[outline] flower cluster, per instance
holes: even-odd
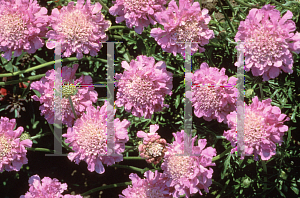
[[[45,119],[51,124],[55,123],[54,122],[54,112],[58,119],[61,117],[62,123],[68,125],[68,128],[72,126],[75,118],[70,104],[68,98],[61,98],[55,94],[54,86],[55,80],[55,70],[53,69],[46,72],[46,76],[39,81],[33,82],[31,85],[31,89],[35,89],[41,94],[40,99],[37,95],[32,96],[33,99],[40,102],[42,104],[39,109],[41,110],[41,115],[45,115]],[[75,111],[77,116],[80,117],[87,107],[91,106],[93,102],[97,102],[98,93],[95,91],[93,86],[87,86],[92,84],[92,78],[89,76],[82,76],[75,80],[75,73],[78,68],[79,64],[74,64],[72,68],[66,66],[62,67],[62,80],[64,84],[67,83],[69,85],[62,89],[62,95],[66,96],[70,95]],[[54,103],[61,104],[61,110],[62,114],[60,114],[54,109],[55,105]],[[80,87],[70,86],[69,87],[70,83],[74,85],[80,84],[85,85]],[[74,93],[70,93],[71,90]]]
[[[68,158],[73,161],[77,164],[82,160],[86,161],[88,165],[88,170],[92,172],[95,171],[100,174],[105,173],[104,167],[102,163],[109,165],[122,161],[123,157],[122,153],[125,149],[125,144],[129,139],[127,129],[131,123],[125,119],[121,122],[118,117],[114,121],[114,148],[114,153],[110,156],[107,151],[108,147],[108,137],[112,131],[107,131],[107,121],[106,123],[107,114],[112,112],[113,107],[106,103],[103,106],[96,109],[92,106],[87,107],[87,112],[83,114],[81,118],[77,119],[73,127],[68,127],[67,134],[63,134],[63,137],[66,137],[66,142],[70,144],[74,152],[69,153]],[[109,108],[107,113],[107,107]]]
[[[39,6],[38,2],[35,0],[1,0],[0,7],[0,51],[6,52],[1,56],[8,60],[11,60],[12,53],[14,50],[14,57],[18,57],[22,54],[22,50],[26,52],[31,54],[35,53],[37,49],[43,47],[45,41],[40,37],[44,37],[47,31],[48,22],[47,9]]]
[[[19,171],[21,168],[23,164],[27,164],[28,160],[26,157],[26,153],[27,153],[26,147],[28,148],[32,147],[32,141],[29,139],[20,140],[20,136],[21,136],[23,131],[23,127],[18,127],[15,131],[14,129],[16,124],[16,120],[14,119],[10,119],[6,117],[1,117],[0,122],[0,172],[3,172],[4,170],[9,171]]]
[[[122,67],[126,69],[123,74],[116,74],[114,78],[118,81],[115,84],[118,89],[117,95],[117,99],[114,103],[119,107],[124,106],[126,111],[131,111],[134,116],[140,117],[144,116],[146,119],[150,119],[152,114],[155,112],[161,111],[163,107],[170,107],[166,104],[163,104],[164,98],[167,94],[171,95],[173,86],[172,83],[172,73],[167,71],[165,62],[160,61],[155,64],[155,60],[153,57],[149,57],[142,55],[137,57],[137,61],[133,60],[130,63],[130,65],[125,61],[122,62]]]
[[[72,195],[68,194],[66,195],[62,195],[62,194],[66,189],[67,191],[67,184],[65,183],[60,183],[58,179],[54,178],[55,179],[48,178],[50,177],[44,177],[42,180],[38,175],[34,175],[29,178],[29,186],[30,186],[29,190],[25,195],[21,195],[20,198],[82,198],[82,196],[80,195]]]
[[[165,51],[171,53],[175,56],[179,52],[183,57],[185,50],[185,46],[184,42],[199,42],[197,43],[191,43],[191,51],[193,55],[199,48],[199,52],[204,52],[205,50],[202,46],[208,44],[210,39],[214,38],[214,32],[208,28],[208,24],[211,18],[208,14],[208,9],[202,9],[202,11],[198,2],[189,1],[185,0],[179,0],[179,9],[176,3],[177,2],[173,0],[168,4],[168,9],[162,12],[158,12],[155,16],[157,22],[164,26],[164,31],[160,28],[153,28],[150,33],[151,36],[154,37],[157,42],[162,48]]]
[[[258,155],[260,155],[262,160],[269,160],[272,156],[276,154],[276,147],[275,143],[279,143],[280,146],[283,141],[282,137],[287,130],[288,132],[288,126],[282,124],[290,119],[285,114],[281,114],[281,111],[279,107],[271,105],[271,99],[263,100],[261,103],[258,99],[257,96],[254,96],[252,105],[245,105],[244,133],[244,138],[245,154],[250,155],[254,154],[254,158],[257,162],[258,158]],[[237,127],[237,112],[235,111],[230,113],[227,117],[230,130],[224,132],[224,137],[231,142],[232,146],[235,146],[237,139],[236,131]],[[235,147],[231,152],[233,153],[235,151]]]
[[[161,161],[164,156],[164,153],[167,151],[166,146],[167,143],[165,139],[161,138],[156,132],[159,127],[156,123],[156,125],[151,125],[150,128],[150,133],[146,133],[142,131],[138,131],[137,133],[137,137],[142,138],[143,138],[143,143],[139,145],[139,149],[140,155],[142,158],[146,158],[146,161],[149,163],[157,164]]]
[[[236,42],[243,41],[236,47],[241,49],[244,45],[245,61],[245,70],[249,72],[251,68],[253,76],[262,76],[264,81],[267,81],[272,78],[276,78],[281,72],[281,70],[287,73],[292,73],[293,57],[291,52],[300,53],[300,32],[293,33],[296,29],[295,23],[291,20],[287,20],[292,18],[293,14],[288,10],[284,16],[280,18],[280,12],[274,8],[276,7],[268,4],[259,9],[251,9],[245,21],[241,21],[235,39]]]

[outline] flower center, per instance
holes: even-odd
[[[165,159],[165,160],[167,164],[167,169],[166,173],[174,180],[178,180],[183,177],[188,178],[194,174],[194,168],[193,164],[194,160],[192,157],[188,156],[178,156],[174,155]]]
[[[266,136],[262,122],[264,118],[258,114],[253,112],[247,112],[244,125],[244,138],[245,142],[249,142],[255,144],[256,144],[260,143],[261,139],[266,137]]]
[[[171,40],[182,42],[190,42],[195,41],[193,42],[199,41],[200,34],[202,30],[201,26],[199,24],[193,16],[192,18],[187,20],[188,21],[182,21],[180,25],[176,28],[174,32],[171,36]]]
[[[5,134],[0,134],[0,158],[2,162],[3,157],[7,156],[11,151],[12,148],[11,143],[12,139],[7,137]]]
[[[217,89],[213,86],[196,86],[194,87],[193,88],[193,100],[195,100],[199,105],[199,107],[198,106],[196,107],[201,109],[201,110],[206,111],[210,109],[213,111],[221,109],[220,108],[220,101],[221,97]]]
[[[66,97],[67,98],[72,95],[76,94],[77,89],[76,86],[77,85],[71,84],[68,82],[67,84],[62,86],[62,97]]]
[[[155,143],[151,143],[146,149],[146,155],[150,156],[157,157],[162,155],[162,152],[164,147],[160,144],[156,142]]]
[[[132,11],[140,11],[144,8],[147,8],[149,5],[154,4],[154,0],[124,0],[123,3],[124,7],[129,10]]]
[[[154,187],[149,184],[145,183],[144,184],[143,186],[137,186],[133,188],[135,189],[131,191],[130,197],[135,198],[163,198],[165,197],[162,191],[156,188],[152,188]]]

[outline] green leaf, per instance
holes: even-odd
[[[45,60],[41,58],[36,55],[34,55],[34,59],[35,57],[37,61],[42,64],[48,62],[46,61]]]
[[[40,98],[41,96],[40,92],[39,92],[36,90],[32,89],[36,95]]]
[[[12,72],[13,72],[13,66],[11,62],[11,61],[7,63],[4,67],[7,71]]]
[[[224,169],[222,173],[221,174],[221,179],[224,179],[224,177],[228,168],[230,165],[230,161],[231,155],[229,154],[226,159],[224,163]]]
[[[175,106],[176,110],[178,108],[180,101],[180,95],[177,95],[176,97]]]
[[[125,53],[123,56],[127,62],[130,62],[130,56],[129,58],[128,53]]]

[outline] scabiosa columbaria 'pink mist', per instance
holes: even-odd
[[[166,185],[169,187],[174,187],[174,191],[172,193],[173,197],[179,197],[185,194],[186,198],[193,194],[198,192],[202,195],[200,189],[204,189],[206,192],[210,192],[208,188],[212,183],[212,177],[213,169],[206,167],[216,165],[212,161],[213,156],[216,156],[216,150],[211,147],[204,148],[207,142],[206,139],[198,139],[198,146],[194,146],[194,143],[197,137],[191,138],[192,149],[189,155],[184,155],[184,133],[183,129],[181,132],[173,133],[175,140],[172,144],[168,144],[167,149],[168,149],[165,155],[164,160],[161,166],[163,173],[167,178]]]
[[[162,12],[155,14],[155,17],[158,23],[162,24],[164,27],[164,31],[160,28],[153,28],[150,33],[151,36],[154,37],[157,42],[162,48],[165,51],[171,53],[175,56],[178,52],[184,57],[185,47],[185,43],[175,43],[178,42],[201,42],[199,43],[191,43],[191,51],[193,55],[199,48],[199,52],[203,52],[206,50],[202,46],[208,44],[210,39],[214,38],[213,31],[208,28],[208,24],[211,18],[208,14],[208,9],[202,9],[202,11],[198,2],[189,1],[185,0],[179,0],[179,9],[176,3],[177,2],[173,0],[168,4],[168,9]]]
[[[146,133],[142,131],[138,131],[137,133],[137,137],[142,138],[143,138],[143,143],[139,145],[139,149],[140,155],[143,159],[144,157],[148,163],[158,164],[162,159],[164,157],[164,153],[167,151],[166,146],[167,143],[165,139],[161,138],[156,132],[159,128],[159,125],[155,124],[157,125],[150,125],[150,133]]]
[[[194,112],[197,117],[203,117],[204,120],[209,121],[216,118],[218,122],[222,122],[226,123],[226,116],[232,111],[236,110],[236,100],[238,95],[238,91],[235,87],[238,78],[232,77],[228,78],[225,74],[225,68],[220,69],[213,67],[209,67],[207,63],[201,63],[200,69],[196,70],[192,77],[192,84],[193,82],[192,91],[192,97],[190,98],[187,92],[187,97],[189,97],[194,107]]]
[[[29,178],[29,186],[30,186],[29,190],[25,195],[21,195],[20,198],[82,198],[82,196],[80,195],[64,195],[60,194],[63,193],[66,189],[67,191],[67,185],[66,183],[62,183],[57,179],[56,178],[52,179],[48,177],[44,177],[42,180],[38,175],[34,175]]]
[[[68,5],[63,7],[59,10],[57,8],[53,9],[50,19],[51,26],[53,29],[48,32],[46,36],[49,40],[46,44],[47,48],[51,49],[55,48],[55,42],[61,42],[62,46],[61,47],[63,53],[63,57],[69,57],[75,52],[78,59],[84,58],[82,53],[86,54],[90,53],[91,56],[96,56],[100,50],[102,46],[101,42],[105,42],[108,38],[105,33],[111,25],[111,22],[106,20],[104,16],[101,12],[102,7],[98,2],[94,5],[90,5],[90,0],[87,0],[84,6],[84,0],[78,0],[76,6],[74,6],[74,2],[70,1]]]
[[[67,134],[63,134],[63,137],[67,137],[66,142],[71,144],[70,145],[75,152],[69,153],[68,158],[73,161],[77,164],[82,160],[86,161],[88,165],[88,170],[92,172],[95,171],[100,174],[106,172],[102,163],[108,165],[112,165],[116,162],[119,162],[123,160],[122,152],[124,152],[125,148],[125,144],[129,139],[127,129],[131,123],[125,119],[121,122],[118,117],[114,121],[114,126],[115,134],[114,141],[115,145],[114,150],[116,154],[121,156],[109,156],[107,152],[107,136],[110,134],[107,134],[107,104],[111,107],[112,111],[110,109],[108,113],[110,113],[113,111],[113,107],[111,106],[105,101],[105,104],[100,108],[98,106],[96,110],[93,106],[88,107],[87,110],[80,119],[77,119],[73,127],[67,129]]]
[[[272,156],[276,154],[276,147],[275,143],[279,143],[280,146],[283,141],[282,137],[287,130],[288,132],[288,126],[282,124],[290,119],[285,114],[281,114],[280,108],[276,106],[271,106],[271,99],[263,100],[261,103],[258,99],[257,96],[254,96],[252,105],[245,105],[244,135],[245,154],[250,155],[254,154],[254,158],[257,162],[258,158],[258,155],[260,155],[262,160],[269,160]],[[237,112],[235,111],[230,113],[227,117],[230,130],[224,132],[224,136],[228,139],[234,147],[237,142],[236,128],[237,122]],[[235,147],[231,152],[235,152]]]
[[[251,68],[253,76],[262,76],[264,81],[268,81],[269,79],[276,78],[281,72],[281,70],[287,73],[292,73],[293,57],[291,52],[300,53],[300,32],[290,33],[296,31],[295,23],[291,20],[287,20],[292,18],[293,14],[288,10],[281,19],[279,11],[275,9],[275,6],[270,5],[266,5],[259,9],[251,9],[245,21],[241,21],[235,39],[236,42],[241,41],[244,43],[245,60],[245,70],[249,72]],[[240,44],[236,47],[241,48],[241,44]]]
[[[123,195],[119,195],[119,198],[171,198],[170,192],[171,188],[167,187],[165,183],[165,179],[162,173],[160,173],[156,170],[154,174],[153,172],[149,170],[144,173],[144,175],[145,179],[141,179],[137,174],[133,173],[130,174],[129,177],[132,181],[132,185],[122,191]]]
[[[34,89],[40,92],[41,96],[40,99],[37,95],[32,96],[33,99],[40,102],[42,104],[39,109],[41,110],[41,115],[45,115],[45,119],[51,124],[55,123],[54,122],[54,112],[58,119],[61,116],[62,123],[68,125],[68,128],[72,126],[75,118],[70,104],[68,98],[63,96],[70,95],[76,114],[79,118],[83,113],[87,107],[92,105],[92,103],[97,101],[98,94],[92,86],[87,86],[92,84],[92,78],[89,76],[82,76],[76,80],[75,75],[76,71],[78,68],[79,64],[74,64],[72,68],[66,66],[62,67],[62,80],[64,84],[71,84],[74,86],[63,86],[62,91],[62,95],[63,97],[61,101],[59,96],[54,96],[55,69],[53,69],[46,72],[46,76],[39,81],[33,82],[31,85],[31,89]],[[54,110],[54,102],[58,103],[59,99],[61,103],[61,115],[59,115],[57,111]],[[76,87],[77,84],[86,85],[86,86]]]
[[[3,172],[4,170],[9,171],[19,171],[21,168],[23,164],[27,164],[28,160],[26,156],[27,151],[25,147],[29,148],[30,147],[32,146],[32,141],[28,139],[20,140],[20,137],[23,131],[23,127],[18,127],[15,131],[14,129],[16,124],[16,120],[14,119],[9,120],[9,118],[5,117],[1,117],[0,122],[0,172]]]
[[[168,2],[165,0],[117,0],[113,2],[115,4],[109,10],[110,14],[115,16],[118,15],[120,16],[116,18],[116,23],[120,23],[125,20],[126,24],[127,27],[131,28],[135,25],[135,31],[139,34],[143,33],[144,27],[150,26],[150,22],[153,26],[154,25],[158,22],[155,21],[154,14],[161,11],[165,10],[165,8],[166,7],[162,6]]]
[[[140,117],[144,116],[146,119],[150,119],[153,113],[156,112],[161,111],[163,107],[170,107],[166,104],[163,104],[164,98],[167,94],[171,96],[173,87],[172,80],[172,73],[167,71],[165,62],[160,61],[155,64],[155,60],[153,57],[149,57],[142,55],[137,57],[137,61],[133,60],[130,63],[130,65],[125,61],[122,62],[122,67],[126,69],[122,74],[115,74],[116,82],[116,87],[118,87],[117,98],[115,103],[118,107],[125,106],[125,110],[129,112],[131,111],[134,116]]]
[[[45,41],[40,37],[44,37],[48,29],[47,28],[48,22],[47,9],[43,7],[40,7],[36,0],[1,0],[0,3],[0,51],[6,52],[1,56],[8,60],[11,60],[12,52],[14,50],[14,57],[18,57],[22,54],[22,50],[26,52],[31,54],[35,53],[37,49],[43,47]]]

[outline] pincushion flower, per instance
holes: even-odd
[[[143,138],[143,143],[139,145],[138,149],[139,149],[140,155],[143,159],[144,157],[148,163],[158,164],[162,159],[164,157],[164,153],[167,151],[166,146],[167,141],[159,136],[156,132],[160,126],[156,125],[151,125],[150,128],[150,133],[146,133],[142,131],[138,131],[137,133],[137,137],[142,138]]]
[[[19,171],[21,168],[23,164],[27,164],[28,163],[28,159],[26,157],[27,150],[25,149],[32,147],[32,141],[29,139],[20,140],[20,136],[21,136],[23,131],[24,131],[23,127],[18,127],[15,131],[14,129],[16,125],[16,120],[14,119],[10,119],[6,117],[1,117],[0,122],[0,172],[3,172],[4,170],[9,171]]]
[[[108,147],[107,142],[107,136],[111,134],[107,134],[107,103],[105,100],[105,104],[100,108],[98,106],[96,110],[93,106],[89,106],[86,113],[79,119],[77,119],[73,127],[69,127],[66,134],[62,136],[67,138],[65,141],[70,144],[74,152],[69,153],[68,156],[69,159],[77,164],[83,159],[88,165],[88,170],[91,172],[95,171],[100,174],[104,173],[105,171],[103,164],[109,165],[113,165],[115,162],[119,162],[123,160],[122,152],[124,152],[125,148],[125,144],[129,139],[127,129],[131,123],[125,119],[121,122],[118,118],[114,119],[114,131],[115,129],[114,144],[115,144],[114,149],[116,155],[108,155],[107,150]],[[112,110],[113,107],[109,105]]]
[[[29,178],[29,186],[30,186],[29,190],[25,195],[21,195],[20,198],[82,198],[82,196],[80,195],[62,195],[62,194],[66,189],[67,191],[67,185],[66,183],[62,183],[57,179],[56,178],[52,179],[48,177],[44,177],[42,180],[38,175],[34,175]]]
[[[155,198],[171,198],[170,192],[171,188],[167,187],[165,184],[165,179],[162,173],[160,173],[156,170],[154,174],[153,172],[149,170],[144,173],[144,175],[145,179],[141,179],[137,174],[133,173],[130,174],[129,177],[132,181],[132,185],[122,191],[123,195],[119,195],[119,198]]]
[[[160,12],[155,15],[157,22],[164,26],[164,31],[160,28],[153,28],[150,33],[151,37],[153,37],[162,48],[165,52],[172,53],[175,57],[178,52],[184,57],[185,47],[185,43],[176,43],[179,42],[200,42],[198,43],[191,43],[191,53],[193,54],[199,50],[200,53],[206,51],[202,46],[208,44],[210,39],[214,38],[214,32],[208,28],[208,24],[211,18],[208,14],[208,9],[202,9],[202,11],[198,2],[189,1],[185,0],[179,0],[179,9],[176,3],[177,2],[173,0],[169,3],[167,11]]]
[[[167,178],[166,185],[174,188],[172,195],[177,198],[185,194],[186,198],[193,194],[198,192],[202,195],[200,189],[204,189],[208,194],[209,190],[208,188],[212,183],[212,179],[213,169],[206,167],[216,165],[212,161],[213,156],[216,156],[216,149],[210,147],[204,148],[207,142],[206,139],[198,139],[198,146],[194,146],[194,143],[197,137],[191,138],[191,149],[189,150],[190,154],[184,155],[184,146],[185,148],[184,136],[185,132],[183,131],[172,134],[176,138],[172,144],[168,144],[167,149],[168,149],[165,155],[164,160],[161,166],[163,173]]]
[[[49,39],[46,45],[49,50],[55,48],[55,42],[61,42],[61,49],[63,53],[62,57],[70,57],[72,53],[76,53],[76,58],[80,59],[84,57],[82,53],[86,54],[90,53],[91,56],[96,56],[100,50],[102,46],[101,42],[105,42],[108,38],[105,33],[111,25],[111,22],[106,20],[104,16],[101,12],[102,7],[98,2],[94,5],[90,5],[90,0],[87,0],[85,5],[83,5],[85,1],[83,0],[78,0],[76,6],[74,6],[74,2],[70,1],[68,5],[63,7],[59,10],[57,8],[53,9],[50,19],[51,26],[53,29],[48,32],[46,36]]]
[[[296,29],[295,23],[291,20],[287,20],[292,18],[293,14],[288,10],[284,16],[280,18],[280,12],[273,6],[268,4],[259,9],[251,9],[245,21],[241,21],[235,39],[236,42],[243,41],[236,47],[241,49],[244,44],[245,62],[245,71],[252,71],[253,76],[262,76],[264,81],[268,81],[269,79],[276,78],[283,71],[287,73],[292,73],[293,57],[291,52],[300,53],[300,32],[293,33]]]
[[[0,3],[0,51],[4,51],[3,57],[8,60],[11,60],[12,53],[14,50],[14,57],[17,57],[21,55],[23,51],[31,54],[35,53],[37,49],[43,47],[45,41],[40,37],[44,37],[47,31],[48,22],[47,9],[43,7],[40,7],[36,0],[1,0]]]
[[[232,111],[236,110],[236,102],[238,94],[238,90],[234,87],[238,79],[234,77],[227,78],[229,77],[225,74],[225,68],[220,69],[213,67],[209,67],[207,63],[201,63],[200,69],[196,70],[192,77],[192,81],[193,82],[191,99],[188,95],[186,96],[190,98],[194,108],[194,112],[197,117],[203,117],[204,120],[209,121],[216,118],[218,122],[222,122],[226,123],[226,116]]]
[[[161,111],[163,107],[170,107],[166,104],[163,104],[164,98],[167,94],[170,95],[172,94],[172,84],[173,74],[167,71],[165,62],[160,61],[155,64],[155,60],[153,57],[149,57],[142,55],[137,57],[137,61],[133,60],[130,63],[130,65],[125,61],[122,62],[122,67],[126,69],[122,74],[115,74],[116,83],[116,87],[118,87],[117,98],[115,104],[119,107],[124,106],[126,111],[129,112],[131,111],[134,116],[140,117],[144,116],[146,119],[150,119],[152,114],[155,112]]]
[[[279,107],[271,105],[271,99],[263,100],[261,103],[258,99],[257,96],[254,96],[252,105],[245,105],[244,133],[244,139],[245,155],[254,155],[254,158],[257,162],[258,158],[259,160],[258,155],[260,155],[262,160],[269,160],[272,156],[276,154],[276,147],[275,143],[281,144],[283,141],[282,136],[284,136],[284,132],[288,131],[288,126],[282,124],[290,119],[285,114],[281,114],[281,111]],[[227,117],[230,130],[224,132],[224,136],[228,139],[234,147],[237,142],[236,128],[237,122],[237,112],[235,111],[230,113]],[[235,147],[231,152],[233,153],[235,151]]]
[[[143,33],[144,27],[148,27],[150,24],[154,25],[158,22],[155,21],[154,13],[162,11],[166,9],[163,5],[167,3],[167,1],[165,0],[117,0],[112,2],[115,4],[109,10],[110,14],[115,16],[117,15],[120,17],[116,17],[116,23],[120,23],[125,20],[126,24],[127,27],[131,28],[135,25],[135,31],[139,34]]]
[[[63,124],[65,124],[69,127],[72,126],[75,118],[71,106],[69,102],[68,97],[70,95],[77,117],[80,117],[86,109],[87,107],[92,105],[92,103],[97,101],[98,93],[95,91],[93,86],[87,86],[92,84],[92,78],[89,76],[82,76],[76,80],[75,75],[76,71],[78,68],[79,64],[74,64],[72,68],[66,66],[62,67],[62,80],[64,85],[68,84],[73,86],[63,86],[62,91],[62,99],[58,96],[55,95],[54,85],[55,81],[55,70],[53,69],[46,72],[46,76],[39,81],[33,82],[31,85],[31,89],[34,89],[40,92],[41,96],[39,97],[35,95],[31,97],[36,101],[38,101],[42,104],[39,109],[41,110],[41,115],[45,115],[45,119],[51,124],[55,123],[54,122],[54,112],[56,117],[61,119]],[[55,105],[54,103],[58,104],[59,101],[61,104],[61,116],[58,112],[54,110]],[[86,86],[75,87],[77,84],[86,85]]]

